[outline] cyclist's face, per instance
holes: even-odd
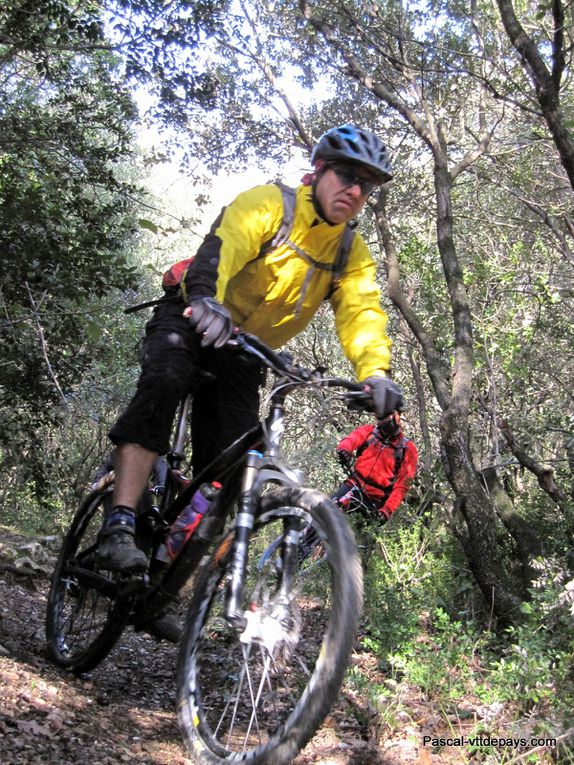
[[[398,412],[396,412],[381,420],[378,420],[378,427],[383,435],[388,438],[394,438],[400,434],[400,416]]]
[[[376,188],[378,184],[374,177],[367,170],[349,165],[335,163],[325,167],[321,173],[316,186],[316,194],[327,219],[332,223],[337,224],[345,222],[357,216],[362,209],[370,193]]]

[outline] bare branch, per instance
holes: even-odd
[[[48,347],[43,328],[40,322],[38,310],[41,303],[45,298],[45,294],[41,300],[40,304],[36,304],[28,283],[24,282],[27,291],[34,315],[38,336],[43,357],[49,373],[60,396],[65,408],[68,408],[68,403],[59,383],[55,372],[51,364],[48,353]]]

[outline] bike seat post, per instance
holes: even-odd
[[[176,458],[180,458],[184,453],[184,447],[189,413],[192,400],[191,394],[188,394],[181,402],[178,411],[175,436],[172,452]]]

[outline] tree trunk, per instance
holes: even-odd
[[[453,489],[468,532],[465,548],[471,569],[489,605],[500,619],[506,622],[518,617],[520,601],[512,591],[501,561],[503,557],[496,538],[496,518],[492,504],[472,463],[469,434],[469,418],[473,380],[473,337],[471,311],[453,235],[452,192],[453,179],[459,175],[485,151],[491,138],[494,124],[490,129],[481,111],[479,137],[474,149],[456,161],[451,175],[449,171],[449,143],[446,123],[428,100],[426,90],[410,79],[407,88],[418,96],[420,109],[416,111],[411,102],[402,99],[392,77],[388,80],[365,69],[343,33],[305,0],[301,0],[300,5],[304,18],[344,62],[344,73],[358,82],[378,100],[387,104],[401,116],[433,153],[437,241],[449,295],[452,323],[453,357],[440,351],[401,289],[399,265],[393,238],[384,212],[385,190],[374,208],[380,236],[387,256],[389,296],[403,317],[419,343],[436,398],[443,413],[441,429],[441,449],[448,479]],[[405,67],[398,61],[392,73],[410,71],[410,61],[404,61]]]
[[[517,512],[511,499],[503,487],[499,479],[495,468],[491,467],[481,471],[485,486],[494,504],[496,513],[512,537],[515,543],[521,574],[522,593],[523,597],[527,597],[529,588],[539,573],[533,565],[533,559],[541,553],[542,549],[541,541],[528,524]]]
[[[488,604],[503,623],[510,623],[519,617],[521,600],[513,593],[511,584],[503,566],[496,533],[496,519],[494,508],[474,467],[469,436],[469,418],[473,379],[473,334],[470,307],[454,241],[451,195],[452,179],[448,171],[446,160],[446,138],[440,125],[437,133],[438,143],[435,147],[435,190],[437,202],[437,240],[450,297],[455,340],[453,365],[451,378],[452,394],[449,404],[443,411],[441,423],[441,448],[447,477],[455,493],[458,508],[466,523],[468,534],[465,550],[470,567]]]
[[[556,482],[553,469],[551,467],[541,464],[524,449],[516,440],[508,422],[504,420],[499,420],[499,427],[510,449],[520,464],[535,475],[541,488],[555,503],[562,513],[567,522],[568,528],[571,535],[574,529],[574,512],[567,496],[561,491]]]
[[[513,592],[513,588],[502,562],[496,531],[496,519],[494,507],[472,463],[470,446],[467,436],[460,426],[459,419],[450,409],[443,414],[441,425],[441,441],[444,461],[447,477],[455,493],[458,509],[464,520],[468,534],[463,537],[463,545],[470,568],[487,603],[503,625],[519,620],[521,599]]]
[[[517,619],[520,612],[520,599],[513,592],[509,579],[504,570],[495,531],[496,519],[493,506],[473,465],[468,434],[468,417],[472,376],[472,334],[468,305],[454,246],[451,228],[449,178],[445,176],[437,181],[442,187],[440,220],[444,270],[448,277],[456,319],[459,352],[456,358],[454,374],[450,374],[449,367],[439,355],[432,339],[425,331],[409,303],[400,285],[399,267],[395,244],[385,213],[384,192],[375,208],[376,223],[387,257],[389,295],[417,339],[438,401],[444,411],[441,429],[441,450],[447,477],[456,496],[456,505],[461,515],[466,529],[459,536],[472,573],[491,610],[505,624]],[[454,378],[451,387],[454,395],[449,395],[449,382]]]
[[[502,22],[510,40],[522,59],[523,65],[533,82],[537,98],[548,127],[559,153],[562,165],[566,172],[572,188],[574,190],[574,142],[567,118],[560,106],[560,88],[562,76],[565,70],[565,57],[563,28],[565,23],[563,3],[559,0],[552,4],[552,10],[554,26],[552,41],[552,73],[548,69],[544,59],[534,41],[529,37],[517,18],[513,5],[512,0],[496,0],[499,10]]]

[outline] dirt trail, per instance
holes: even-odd
[[[88,676],[77,678],[55,667],[47,658],[44,645],[44,620],[48,581],[47,574],[53,563],[53,551],[36,551],[23,566],[6,565],[7,548],[20,545],[27,541],[2,529],[0,548],[0,607],[0,762],[6,765],[52,763],[60,765],[117,765],[123,763],[154,765],[183,765],[188,762],[178,729],[175,711],[175,647],[142,634],[127,632],[109,657]],[[382,758],[362,700],[342,695],[331,716],[293,765],[402,765],[419,759]],[[358,654],[354,662],[369,658]]]
[[[175,676],[176,646],[127,630],[110,656],[91,674],[78,678],[59,669],[47,659],[44,642],[44,621],[49,578],[60,542],[53,538],[29,540],[0,525],[0,765],[79,765],[85,763],[91,765],[190,765],[178,728],[175,710]],[[401,681],[388,698],[388,706],[378,715],[373,712],[366,697],[345,684],[339,700],[317,734],[291,765],[474,765],[498,762],[496,755],[479,756],[460,745],[424,746],[424,736],[435,740],[472,734],[480,717],[487,726],[487,711],[480,712],[477,699],[468,698],[458,704],[422,698],[416,689]],[[389,687],[390,679],[384,675],[376,656],[359,648],[350,660],[370,687]],[[512,730],[510,717],[504,728],[504,710],[492,709],[492,734]],[[554,749],[539,752],[539,763],[557,762]],[[521,752],[515,761],[522,761],[529,755]]]

